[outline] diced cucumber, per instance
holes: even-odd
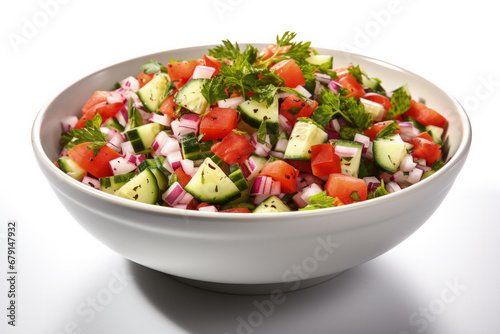
[[[373,149],[374,159],[377,165],[384,170],[391,174],[395,173],[398,169],[402,159],[407,153],[406,147],[404,142],[398,134],[395,134],[391,136],[386,138],[378,138],[373,141]]]
[[[361,160],[363,145],[360,143],[348,140],[338,139],[334,139],[330,141],[336,148],[337,146],[344,147],[354,148],[357,150],[354,157],[340,157],[341,171],[343,174],[348,175],[355,177],[358,177],[360,164]]]
[[[240,191],[238,188],[216,163],[207,157],[184,189],[199,201],[211,204],[222,204],[240,196]]]
[[[237,163],[232,165],[229,168],[230,173],[228,177],[231,179],[231,180],[237,187],[240,191],[243,191],[249,188],[246,180],[239,166]]]
[[[325,143],[327,141],[328,137],[327,133],[315,125],[311,122],[305,122],[300,121],[295,123],[290,136],[288,144],[284,153],[284,158],[294,160],[311,160],[311,146],[313,145]]]
[[[253,211],[253,213],[265,213],[284,212],[288,212],[292,210],[286,205],[277,197],[273,195],[272,195],[259,204]]]
[[[147,168],[150,167],[157,167],[157,162],[153,159],[147,159],[143,161],[138,165],[138,169],[140,173],[141,172]]]
[[[82,180],[87,173],[84,169],[79,166],[76,162],[67,156],[62,156],[64,157],[59,158],[56,162],[59,167],[59,169],[73,178],[79,181],[83,181]]]
[[[127,131],[125,134],[130,141],[135,152],[138,153],[150,148],[154,141],[157,135],[163,130],[163,126],[157,123],[150,123],[135,128]]]
[[[125,128],[124,127],[124,126],[119,123],[116,118],[112,117],[105,121],[102,126],[112,129],[113,129],[119,132],[123,132]]]
[[[314,65],[321,65],[325,63],[328,63],[328,69],[332,69],[333,67],[333,56],[327,55],[313,55],[305,59],[307,62]]]
[[[184,85],[176,94],[174,100],[176,104],[193,112],[197,114],[202,114],[209,107],[208,103],[205,98],[201,92],[203,86],[205,82],[205,79],[192,79]]]
[[[168,186],[168,181],[167,177],[164,172],[159,169],[159,168],[155,166],[151,166],[147,168],[150,169],[156,179],[160,195],[167,190]]]
[[[277,95],[276,95],[272,104],[268,106],[267,105],[266,101],[260,102],[253,100],[248,100],[244,102],[238,106],[238,110],[241,111],[242,119],[249,125],[254,128],[258,129],[263,121],[265,121],[268,133],[277,134],[279,131],[279,106],[278,99]]]
[[[148,168],[143,171],[134,177],[114,193],[118,196],[139,202],[151,204],[156,204],[158,199],[159,194],[159,190],[156,178],[151,170]]]
[[[383,105],[379,103],[375,102],[362,98],[358,99],[363,105],[365,109],[366,113],[367,111],[371,116],[374,122],[378,122],[382,121],[384,117],[385,109]]]
[[[152,112],[157,112],[162,104],[168,96],[168,79],[166,75],[162,74],[158,74],[153,77],[153,79],[137,91],[137,94],[144,106],[147,111]]]
[[[443,145],[442,137],[444,130],[443,128],[431,125],[429,125],[425,127],[425,129],[431,136],[434,140],[434,142],[440,145]]]
[[[135,176],[139,173],[133,172],[129,173],[112,176],[108,177],[104,177],[99,179],[101,187],[101,190],[107,193],[113,194]]]
[[[381,81],[377,78],[370,78],[363,73],[362,76],[362,83],[363,87],[370,89],[375,92],[382,95],[386,96],[386,92],[385,90],[381,85]]]
[[[194,132],[190,132],[181,136],[181,144],[183,156],[186,159],[194,160],[193,161],[206,158],[207,156],[212,154],[209,147],[207,152],[207,144],[203,141],[204,152],[201,151],[201,146]]]

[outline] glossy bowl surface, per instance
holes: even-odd
[[[431,177],[397,193],[363,202],[335,208],[301,212],[269,214],[224,214],[182,210],[138,203],[97,191],[60,172],[52,163],[59,155],[60,120],[67,115],[78,115],[83,105],[95,90],[110,90],[116,82],[130,75],[138,74],[140,64],[155,57],[160,63],[167,63],[169,59],[192,59],[201,57],[210,46],[201,46],[157,53],[122,62],[96,72],[74,83],[51,100],[42,108],[33,124],[32,135],[33,149],[40,167],[64,206],[85,229],[103,243],[126,258],[148,267],[195,282],[202,282],[232,286],[286,284],[292,289],[301,287],[300,282],[317,282],[372,259],[391,249],[409,236],[429,218],[445,197],[465,162],[471,144],[471,127],[465,111],[454,98],[424,78],[393,65],[372,58],[334,50],[318,49],[319,53],[333,55],[336,68],[351,63],[361,65],[370,76],[380,78],[386,89],[391,90],[407,83],[414,99],[424,98],[427,105],[443,114],[449,122],[445,143],[447,147],[447,164]],[[252,44],[262,49],[263,44]]]

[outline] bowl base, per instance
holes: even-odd
[[[307,279],[299,281],[262,284],[235,284],[211,282],[196,280],[172,275],[168,275],[176,280],[188,285],[209,291],[222,293],[242,295],[267,295],[277,293],[285,293],[305,289],[319,284],[329,280],[337,276],[343,272],[343,271],[315,278]]]

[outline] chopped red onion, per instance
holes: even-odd
[[[293,201],[298,208],[303,208],[307,206],[308,202],[305,201],[302,196],[302,192],[297,192],[292,198]]]
[[[110,93],[111,95],[107,97],[107,103],[110,104],[121,103],[125,102],[125,99],[123,94],[119,91],[111,91]]]
[[[172,121],[170,125],[172,133],[172,134],[175,138],[179,139],[180,133],[179,127],[180,123],[180,122],[177,118],[176,120]]]
[[[281,192],[281,182],[273,180],[272,185],[271,183],[270,195],[279,195]]]
[[[409,183],[414,184],[420,181],[422,177],[423,173],[423,170],[421,169],[416,168],[409,172],[409,174],[407,180]]]
[[[207,206],[201,207],[197,210],[199,211],[206,212],[218,212],[217,208],[215,206],[211,205]]]
[[[129,89],[134,92],[137,92],[140,88],[140,84],[138,80],[134,77],[132,76],[130,76],[120,81],[120,85],[122,88]]]
[[[261,203],[269,197],[271,196],[268,194],[262,194],[260,195],[256,195],[253,202],[254,202],[255,205],[257,205]]]
[[[286,131],[289,135],[291,132],[293,127],[292,125],[287,118],[280,113],[279,116],[279,131],[282,132],[283,130]]]
[[[330,120],[330,127],[334,129],[337,133],[338,132],[340,131],[340,127],[341,127],[339,123],[339,120],[337,118]]]
[[[173,151],[175,152],[171,152],[166,155],[166,161],[168,161],[174,171],[181,166],[181,160],[183,160],[182,155],[180,151]]]
[[[137,156],[129,153],[125,153],[123,156],[123,157],[126,161],[131,163],[136,164],[137,160]]]
[[[362,153],[366,153],[369,147],[370,143],[370,138],[367,136],[362,134],[356,133],[354,137],[354,141],[359,143],[363,145],[363,148]]]
[[[133,148],[132,143],[130,141],[126,141],[121,144],[121,148],[122,154],[128,153],[135,154],[135,152]]]
[[[398,170],[393,175],[393,180],[399,184],[400,185],[401,185],[407,182],[408,176],[404,171]]]
[[[336,94],[338,93],[338,88],[342,87],[342,85],[334,81],[332,81],[328,84],[328,88]]]
[[[386,184],[393,180],[393,176],[390,174],[386,172],[383,172],[379,177],[380,179],[384,181],[385,185]]]
[[[188,204],[175,204],[177,205],[173,206],[173,208],[181,209],[183,210],[187,210]]]
[[[269,150],[269,155],[276,158],[280,159],[284,159],[284,154],[283,152],[279,152],[271,150],[270,152]]]
[[[258,142],[257,137],[257,132],[254,132],[250,139],[250,141],[254,147],[255,149],[254,153],[262,157],[266,157],[268,156],[271,149],[270,136],[266,134],[266,144],[262,144]]]
[[[90,177],[85,175],[82,180],[81,182],[89,186],[98,190],[100,190],[101,189],[100,182],[98,179]]]
[[[70,116],[63,118],[61,121],[61,127],[63,132],[68,132],[75,127],[78,121],[78,117],[76,116]]]
[[[190,193],[186,192],[182,198],[180,200],[178,204],[189,204],[194,198]]]
[[[252,195],[259,194],[263,194],[264,189],[266,181],[269,178],[266,176],[257,176],[252,186],[250,194],[251,193]]]
[[[417,164],[416,164],[415,168],[417,168],[423,170],[425,172],[431,171],[433,169],[429,166],[426,166],[419,163]]]
[[[194,163],[192,160],[188,159],[184,159],[180,161],[180,162],[182,169],[185,173],[191,176],[192,176],[195,174],[194,167]]]
[[[374,142],[370,141],[367,149],[365,153],[362,154],[362,158],[363,157],[367,159],[372,160],[374,159],[373,152],[373,143]]]
[[[160,150],[160,154],[164,156],[167,156],[167,154],[178,151],[182,150],[181,149],[180,145],[177,139],[171,135],[167,135],[167,138],[165,142],[161,147]]]
[[[170,126],[170,124],[172,121],[172,119],[167,115],[160,115],[155,113],[151,113],[150,116],[149,120],[152,122],[160,124],[166,126]]]
[[[206,66],[202,65],[197,65],[194,70],[192,77],[192,79],[210,79],[215,71],[216,69],[213,67]]]
[[[401,161],[399,169],[405,172],[409,172],[413,170],[416,166],[417,165],[413,160],[413,158],[410,154],[406,154]]]
[[[278,140],[275,146],[274,151],[281,152],[285,152],[286,148],[288,144],[288,140],[286,139],[278,139]]]
[[[328,138],[329,139],[341,139],[341,137],[339,133],[338,132],[329,130],[328,132],[327,130]]]
[[[313,183],[303,189],[301,193],[301,196],[303,200],[308,204],[305,205],[309,204],[310,200],[310,197],[320,193],[323,191],[323,188],[316,184],[317,183]]]
[[[356,154],[358,150],[357,148],[342,146],[339,145],[335,146],[335,154],[339,156],[340,157],[354,157]]]
[[[119,157],[110,161],[109,160],[109,165],[114,176],[115,175],[119,175],[129,173],[136,170],[137,168],[136,164],[128,161],[122,157]]]
[[[258,174],[259,172],[259,168],[258,170],[257,165],[252,158],[251,156],[249,159],[248,159],[240,166],[243,174],[246,180],[249,181],[253,180]]]
[[[186,192],[178,182],[174,182],[162,195],[162,199],[169,205],[173,207],[174,206],[178,204],[187,192]]]
[[[126,142],[125,141],[125,139],[123,135],[119,133],[116,133],[111,139],[109,142],[109,144],[115,147],[119,150],[122,148],[122,143]]]
[[[386,189],[389,193],[393,193],[401,190],[401,188],[398,184],[398,183],[392,181],[388,183],[387,182],[386,187],[385,185]]]
[[[303,172],[300,173],[300,174],[303,179],[306,183],[307,187],[308,186],[312,184],[323,185],[324,182],[316,176],[312,174]]]
[[[160,151],[165,144],[168,138],[169,138],[168,134],[164,131],[162,131],[158,133],[158,134],[155,138],[151,146],[154,151]]]
[[[294,89],[296,90],[307,98],[310,99],[308,98],[312,97],[312,95],[309,91],[302,86],[300,85],[299,85]]]
[[[235,109],[241,104],[244,102],[245,102],[245,98],[241,96],[237,96],[237,97],[230,98],[222,100],[217,101],[217,103],[218,107],[223,108],[230,108]]]
[[[373,176],[368,176],[370,177],[364,177],[363,180],[364,180],[366,184],[367,182],[368,192],[374,192],[380,185],[381,187],[381,181],[377,178]]]
[[[324,84],[329,84],[331,80],[332,81],[330,76],[329,75],[317,72],[318,73],[314,73],[316,80]]]

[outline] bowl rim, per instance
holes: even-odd
[[[201,45],[167,50],[131,58],[105,67],[95,71],[79,79],[66,87],[47,101],[38,112],[33,123],[31,134],[32,147],[39,164],[49,173],[68,186],[73,187],[87,195],[108,203],[134,210],[167,216],[190,217],[216,219],[221,222],[233,222],[237,220],[253,221],[257,222],[265,220],[268,225],[270,217],[277,221],[292,217],[296,219],[320,216],[338,213],[338,214],[367,209],[373,206],[378,206],[382,202],[401,198],[430,186],[434,179],[448,173],[461,161],[466,158],[471,144],[472,136],[472,130],[470,120],[464,107],[450,94],[424,77],[406,69],[388,62],[370,56],[334,49],[317,47],[316,50],[322,50],[364,60],[386,68],[395,69],[407,75],[415,76],[435,86],[453,102],[458,113],[463,133],[457,150],[441,169],[429,177],[395,193],[391,193],[389,197],[385,196],[343,206],[313,210],[270,213],[249,214],[196,211],[148,204],[129,200],[91,188],[61,172],[48,157],[44,150],[41,142],[40,131],[46,114],[51,103],[70,88],[92,76],[118,66],[144,58],[154,58],[165,53],[178,51],[183,52],[206,50],[216,45]],[[242,46],[249,44],[256,46],[268,45],[263,43],[241,43]]]

